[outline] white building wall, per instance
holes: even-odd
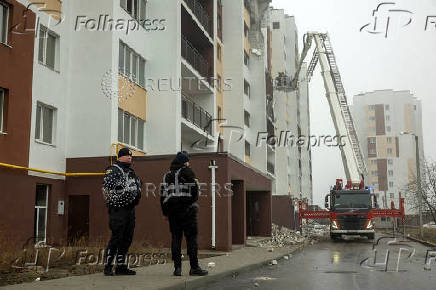
[[[224,78],[229,79],[231,83],[231,90],[227,90],[223,92],[223,116],[227,121],[226,125],[244,128],[244,75],[243,71],[244,63],[244,41],[243,1],[227,0],[223,0],[223,33],[225,49],[223,56],[223,72]],[[245,145],[243,139],[239,142],[235,141],[241,136],[240,131],[235,129],[225,128],[223,133],[224,137],[224,151],[228,151],[240,159],[244,161],[245,153]]]

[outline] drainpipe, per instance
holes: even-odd
[[[214,249],[216,245],[216,235],[215,237],[216,232],[215,221],[216,217],[215,188],[215,169],[219,167],[217,166],[216,165],[216,161],[211,159],[209,167],[211,170],[211,181],[212,187],[211,185],[212,205],[212,238],[211,236],[212,242],[212,248]]]

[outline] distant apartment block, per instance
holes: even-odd
[[[405,197],[405,189],[408,183],[412,181],[416,175],[416,163],[415,138],[411,135],[400,134],[406,132],[417,135],[419,139],[420,157],[423,161],[424,155],[422,125],[422,114],[421,101],[408,91],[379,90],[377,91],[359,94],[354,97],[352,108],[353,117],[358,135],[359,141],[367,163],[369,176],[366,183],[373,188],[380,205],[385,208],[389,208],[392,200],[397,207],[399,197]],[[406,213],[413,214],[408,205],[406,196]]]

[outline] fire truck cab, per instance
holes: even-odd
[[[338,239],[342,237],[342,235],[365,236],[369,238],[367,239],[373,240],[375,235],[374,223],[372,217],[371,210],[378,207],[376,198],[369,189],[346,189],[342,189],[342,181],[338,179],[337,183],[325,198],[325,206],[330,212],[330,235],[332,239]]]

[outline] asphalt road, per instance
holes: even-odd
[[[433,258],[430,264],[430,270],[425,269],[427,250],[435,250],[428,255],[436,258],[436,249],[427,248],[417,243],[397,238],[396,242],[391,238],[383,238],[376,244],[363,238],[336,242],[328,241],[319,243],[309,247],[295,254],[288,260],[281,259],[277,265],[268,266],[227,279],[202,289],[331,289],[381,289],[419,289],[436,290],[436,262]],[[374,255],[376,255],[376,260],[374,265]],[[376,241],[382,236],[378,235]],[[398,257],[401,250],[399,262]]]

